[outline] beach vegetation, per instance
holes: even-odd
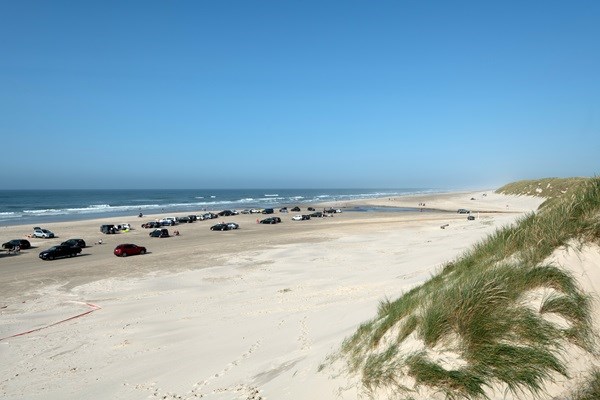
[[[398,398],[418,395],[422,391],[441,394],[448,399],[468,399],[487,398],[490,390],[500,388],[517,396],[534,397],[544,392],[545,383],[559,376],[569,376],[564,354],[574,347],[590,354],[595,352],[596,338],[591,319],[592,298],[580,289],[574,277],[567,271],[552,263],[550,256],[558,249],[590,242],[600,243],[600,178],[583,179],[575,178],[567,185],[561,180],[538,181],[546,188],[559,188],[555,201],[534,213],[525,216],[514,224],[499,229],[456,259],[446,264],[438,274],[396,299],[382,300],[375,318],[362,324],[355,333],[344,341],[340,350],[329,358],[328,362],[342,361],[348,374],[360,377],[362,387],[369,393],[392,390]],[[585,390],[576,399],[599,398],[600,372],[595,372]],[[528,195],[533,184],[526,182],[505,187]]]

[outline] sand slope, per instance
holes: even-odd
[[[51,242],[36,243],[38,249],[16,257],[0,257],[0,283],[6,290],[1,302],[0,338],[41,327],[36,333],[0,340],[0,397],[8,399],[144,399],[148,398],[185,399],[357,399],[358,392],[343,379],[332,379],[327,372],[318,372],[318,367],[360,323],[372,317],[380,300],[394,297],[431,276],[443,265],[499,226],[512,222],[524,211],[535,209],[541,200],[487,194],[477,208],[489,212],[472,222],[455,213],[343,213],[332,218],[296,223],[286,220],[278,226],[257,225],[254,216],[235,217],[242,227],[239,232],[210,232],[204,221],[179,227],[181,237],[150,240],[141,228],[126,234],[103,237],[109,243],[84,249],[85,255],[76,258],[46,262],[36,259],[39,248]],[[480,192],[396,200],[382,199],[378,202],[444,204],[453,208],[472,207]],[[115,243],[124,240],[149,244],[149,255],[119,259],[110,254]],[[98,221],[58,224],[52,229],[88,239],[98,237]],[[9,227],[1,230],[4,238],[22,233],[24,227]],[[87,315],[49,327],[52,323],[93,310]]]

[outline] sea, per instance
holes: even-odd
[[[136,189],[68,190],[0,190],[0,225],[18,225],[29,224],[40,225],[46,223],[123,216],[136,216],[140,213],[145,214],[170,213],[197,213],[201,211],[218,211],[227,209],[264,208],[273,208],[311,203],[375,198],[392,196],[440,192],[434,189],[416,189],[212,189]],[[370,211],[363,208],[356,211]]]

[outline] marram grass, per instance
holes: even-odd
[[[345,340],[339,352],[331,360],[343,359],[350,374],[359,376],[366,391],[391,390],[397,398],[411,398],[421,388],[444,394],[447,399],[471,399],[486,398],[486,389],[501,386],[514,394],[529,398],[543,392],[544,383],[557,374],[568,375],[561,354],[566,345],[573,345],[594,353],[595,338],[590,319],[591,298],[579,289],[574,278],[566,271],[543,262],[554,250],[575,240],[583,241],[600,241],[600,178],[584,180],[577,178],[568,185],[563,181],[550,180],[504,187],[505,192],[541,189],[543,193],[555,186],[560,194],[552,204],[523,218],[515,225],[498,230],[458,259],[448,264],[439,274],[395,300],[387,299],[381,303],[376,318],[361,325],[355,334]],[[428,354],[448,350],[457,356],[454,364],[443,364]],[[595,396],[599,392],[600,372],[590,378],[590,393]],[[535,293],[546,293],[538,305],[527,300]],[[578,400],[595,399],[582,391]],[[403,382],[413,382],[413,387],[409,390]],[[563,323],[555,323],[558,317]]]

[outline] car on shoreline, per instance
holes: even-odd
[[[32,237],[37,238],[53,238],[56,236],[55,235],[52,231],[38,227],[35,227],[33,232]]]
[[[29,241],[24,239],[14,239],[9,241],[2,244],[2,248],[9,250],[11,250],[17,247],[18,246],[20,250],[21,249],[27,249],[31,248],[31,245]]]
[[[76,256],[77,254],[81,253],[81,248],[77,247],[60,245],[57,245],[50,248],[39,253],[39,257],[43,260],[53,260],[57,258],[72,257]]]
[[[179,223],[175,217],[166,217],[159,220],[159,222],[164,226],[173,226],[179,224]]]
[[[113,234],[117,233],[117,231],[116,227],[112,224],[104,224],[100,226],[100,231],[105,234]]]
[[[61,243],[61,245],[73,247],[75,246],[76,247],[85,248],[86,246],[86,242],[82,239],[69,239]]]
[[[146,254],[147,251],[145,247],[132,244],[121,244],[116,246],[113,252],[116,256],[122,257],[126,257],[130,255],[140,255]]]
[[[231,229],[228,224],[224,223],[220,223],[210,227],[210,230],[215,231],[224,231],[231,230]]]
[[[281,223],[281,219],[278,217],[269,217],[259,221],[262,224],[274,224]]]
[[[305,220],[309,220],[311,219],[310,215],[294,215],[296,216],[292,217],[292,220],[297,221]]]
[[[159,228],[149,233],[150,238],[151,237],[164,238],[166,237],[170,237],[168,229],[164,228]]]
[[[215,219],[219,217],[217,214],[210,212],[203,214],[200,219],[202,220]]]

